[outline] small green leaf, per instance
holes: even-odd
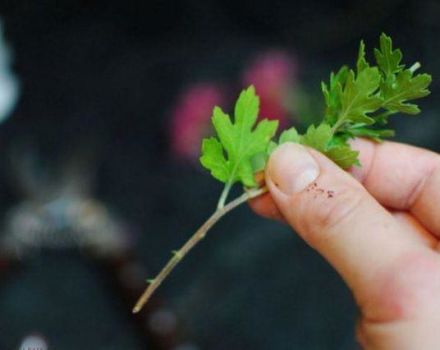
[[[431,76],[427,74],[419,74],[413,77],[413,74],[409,69],[405,69],[397,74],[394,84],[384,84],[382,95],[384,100],[383,105],[384,108],[391,111],[396,111],[407,114],[418,114],[420,110],[417,105],[408,103],[408,101],[424,97],[430,94],[428,87],[432,80]]]
[[[360,165],[358,158],[359,152],[351,149],[350,145],[340,145],[329,148],[325,153],[326,156],[332,160],[343,169],[347,169],[354,165]]]
[[[253,171],[254,174],[265,169],[269,153],[267,152],[261,152],[259,153],[258,153],[251,158],[251,162]]]
[[[373,129],[362,127],[358,127],[360,128],[353,128],[349,130],[350,135],[353,137],[364,137],[369,138],[377,142],[382,142],[382,139],[386,137],[391,137],[395,135],[395,134],[394,130],[388,129]]]
[[[278,147],[278,144],[276,142],[272,141],[269,144],[267,151],[268,155],[272,154],[274,150]]]
[[[387,110],[378,114],[374,115],[374,118],[376,125],[385,125],[388,123],[388,119],[390,116],[395,114],[399,112],[397,111],[393,111]]]
[[[216,179],[226,183],[234,183],[238,181],[249,187],[257,186],[254,177],[254,171],[252,163],[252,158],[259,153],[267,151],[269,144],[277,129],[278,125],[278,121],[270,121],[265,119],[257,123],[259,108],[259,98],[255,94],[255,88],[252,86],[242,92],[239,97],[235,106],[235,119],[234,121],[218,107],[214,108],[212,120],[218,139],[212,138],[217,142],[204,140],[202,150],[201,162],[204,167],[208,168]]]
[[[305,134],[301,136],[301,144],[314,148],[321,152],[325,152],[332,138],[333,134],[331,127],[327,124],[323,123],[316,127],[313,125],[310,126]]]
[[[297,131],[294,127],[291,128],[282,132],[279,139],[279,144],[281,144],[287,142],[292,142],[296,143],[300,142],[300,137]]]
[[[402,56],[402,52],[398,49],[393,50],[391,38],[382,33],[380,40],[380,49],[375,49],[375,54],[377,63],[382,73],[381,89],[380,94],[383,100],[382,108],[386,110],[385,114],[381,115],[378,121],[386,121],[388,116],[398,112],[411,115],[418,114],[420,110],[417,105],[408,102],[426,96],[430,93],[428,87],[432,80],[430,75],[426,74],[414,74],[415,69],[405,69],[405,65],[401,64]],[[417,67],[421,66],[417,63]]]
[[[225,158],[223,148],[220,142],[215,138],[211,137],[203,140],[202,145],[202,155],[200,158],[202,165],[206,168],[211,170],[212,176],[221,181],[225,183],[228,179],[230,170],[227,160]]]
[[[385,75],[387,77],[391,76],[395,73],[397,73],[402,70],[403,66],[400,63],[402,59],[402,53],[400,49],[393,50],[392,45],[392,41],[390,37],[383,33],[381,34],[380,41],[380,49],[375,49],[374,52],[378,66]]]
[[[325,116],[324,121],[330,125],[334,125],[337,120],[340,113],[341,107],[341,100],[343,88],[345,86],[349,71],[348,67],[344,66],[335,74],[332,72],[330,76],[330,82],[328,86],[323,81],[321,84],[321,88],[324,95],[326,105]]]
[[[374,120],[367,114],[377,111],[381,106],[382,100],[375,94],[378,90],[381,77],[377,67],[370,67],[368,68],[364,68],[356,77],[352,70],[349,72],[347,80],[341,99],[341,113],[336,123],[340,125],[347,122],[352,123],[374,124]]]
[[[365,55],[365,45],[363,41],[360,42],[357,63],[357,74],[358,74],[364,70],[364,69],[369,67],[369,65],[366,60]]]

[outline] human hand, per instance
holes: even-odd
[[[432,152],[411,146],[389,142],[380,144],[358,139],[353,142],[353,147],[360,151],[361,168],[354,168],[348,173],[342,170],[320,153],[293,143],[282,144],[272,155],[267,166],[265,177],[269,193],[252,201],[250,207],[263,216],[283,220],[293,227],[304,240],[321,254],[340,274],[352,292],[361,312],[361,316],[357,326],[357,338],[364,349],[440,349],[440,156]]]

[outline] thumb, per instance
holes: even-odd
[[[401,256],[414,251],[414,242],[401,234],[402,228],[388,211],[383,208],[352,176],[345,172],[323,155],[318,152],[293,143],[285,143],[275,150],[270,158],[266,172],[266,182],[274,202],[286,220],[308,244],[314,248],[330,262],[341,275],[356,295],[357,291],[367,292],[378,275],[387,269]]]

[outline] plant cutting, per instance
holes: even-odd
[[[429,95],[428,87],[431,82],[431,75],[416,73],[421,66],[418,62],[408,67],[403,64],[401,50],[393,48],[391,38],[383,33],[380,38],[379,48],[374,50],[375,64],[370,64],[366,58],[364,44],[361,40],[355,69],[344,66],[335,73],[331,73],[329,82],[320,84],[326,106],[321,124],[309,126],[303,135],[294,128],[284,130],[276,140],[274,139],[278,128],[277,120],[259,119],[259,100],[253,85],[242,91],[235,105],[233,119],[219,107],[214,107],[212,121],[216,136],[203,139],[202,146],[201,164],[208,170],[214,178],[224,183],[224,189],[220,195],[215,211],[179,250],[173,251],[173,256],[155,278],[148,281],[149,285],[134,307],[133,312],[139,312],[154,292],[179,263],[206,235],[215,223],[231,210],[244,203],[267,192],[262,174],[271,153],[281,144],[288,142],[298,143],[318,150],[344,169],[360,165],[358,158],[359,153],[352,149],[348,141],[353,138],[364,137],[380,143],[383,138],[394,136],[394,131],[386,127],[389,117],[398,113],[412,115],[418,114],[421,110],[412,101]],[[243,185],[243,193],[235,199],[228,200],[231,189],[238,184]]]

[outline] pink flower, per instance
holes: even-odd
[[[242,82],[245,87],[252,84],[255,86],[257,94],[260,96],[260,116],[264,118],[280,120],[280,126],[284,127],[290,123],[288,117],[289,112],[285,103],[288,93],[294,83],[296,72],[296,64],[292,57],[282,51],[277,51],[271,50],[257,56],[250,64],[243,73]]]
[[[193,160],[198,158],[200,151],[201,139],[211,132],[211,123],[210,119],[214,105],[222,105],[225,99],[222,89],[214,83],[207,82],[205,83],[200,83],[190,86],[183,91],[179,97],[177,103],[173,109],[171,122],[169,131],[170,135],[171,149],[172,154],[179,158]]]

